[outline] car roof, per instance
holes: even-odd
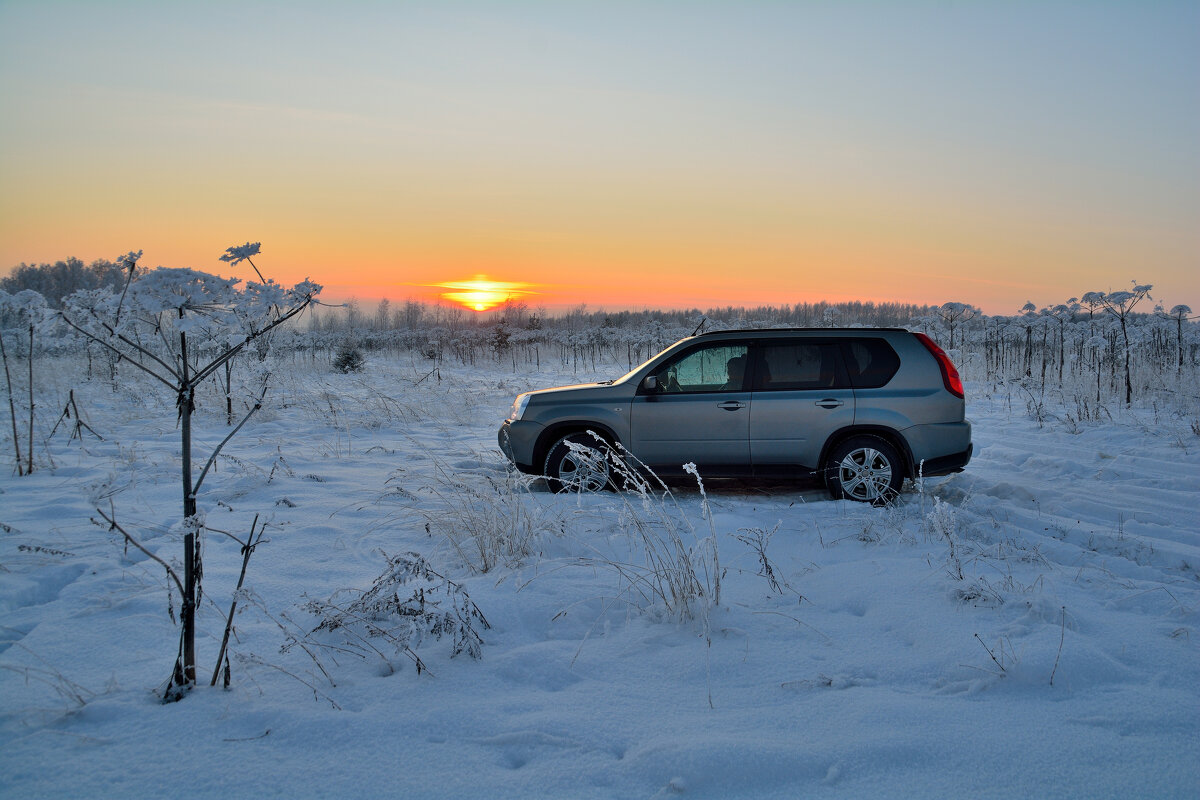
[[[882,333],[911,333],[905,328],[885,328],[881,327],[869,328],[824,327],[820,328],[812,327],[792,327],[790,328],[766,328],[730,329],[710,331],[699,334],[694,338],[724,337],[728,336],[741,338],[759,336],[774,337],[798,334],[843,336],[850,335],[866,335]]]

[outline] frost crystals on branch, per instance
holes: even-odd
[[[260,253],[261,244],[257,242],[253,243],[248,242],[243,245],[227,248],[226,253],[219,257],[221,261],[228,262],[231,266],[235,266],[243,260],[247,260],[259,276],[261,282],[266,283],[266,281],[252,260],[251,257]]]

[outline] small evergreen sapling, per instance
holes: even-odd
[[[365,360],[360,350],[352,344],[344,344],[339,347],[332,366],[339,372],[345,374],[362,372],[365,365]]]

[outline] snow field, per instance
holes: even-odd
[[[1200,444],[1184,421],[1137,409],[1109,422],[1041,426],[1008,398],[967,384],[977,455],[964,473],[911,486],[893,509],[830,501],[814,483],[706,481],[710,520],[695,482],[674,481],[668,499],[624,495],[556,496],[508,472],[495,447],[495,430],[517,392],[598,376],[442,367],[407,358],[375,358],[362,375],[338,375],[298,360],[280,362],[266,408],[228,446],[199,498],[209,528],[245,537],[256,514],[269,521],[268,540],[252,557],[236,621],[230,690],[201,687],[180,703],[162,706],[154,692],[168,676],[177,640],[163,568],[90,521],[98,500],[161,558],[180,558],[178,448],[172,399],[125,375],[116,393],[63,364],[39,384],[39,413],[56,416],[71,388],[100,440],[50,437],[33,476],[0,478],[0,791],[11,797],[151,797],[166,793],[182,771],[192,796],[381,797],[714,797],[883,796],[1194,797],[1200,788],[1197,498],[1200,494]],[[327,648],[310,657],[289,641],[336,644],[335,637],[315,636],[305,602],[350,597],[370,587],[386,566],[382,553],[417,552],[468,592],[488,620],[481,660],[450,656],[450,641],[427,638],[415,649],[430,671],[419,676],[406,656],[385,646],[363,658]],[[721,571],[721,603],[694,602],[689,617],[640,592],[646,538],[670,530],[699,551],[714,530]],[[241,562],[237,544],[211,529],[206,535],[198,672],[207,684]],[[211,448],[228,432],[219,405],[212,400],[199,408],[199,439]],[[772,591],[753,548],[733,537],[754,530],[773,532],[765,551],[783,592]]]

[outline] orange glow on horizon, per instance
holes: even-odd
[[[441,298],[477,312],[487,311],[517,297],[533,293],[526,287],[530,284],[509,282],[492,281],[482,274],[472,280],[447,282],[435,285],[438,288],[452,290],[440,293]]]

